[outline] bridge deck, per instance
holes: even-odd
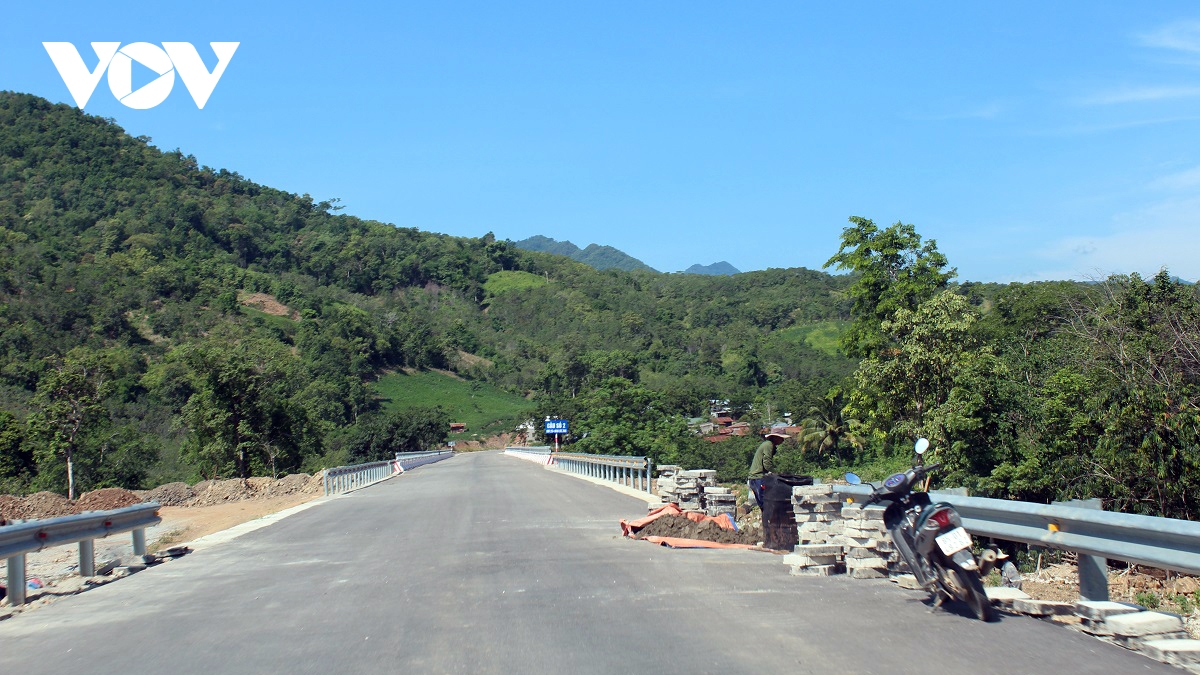
[[[617,521],[645,513],[642,501],[490,451],[463,455],[311,508],[242,537],[0,623],[0,673],[132,672],[150,668],[175,673],[622,673],[1003,673],[1174,673],[1183,672],[1060,627],[1010,615],[988,625],[958,615],[929,612],[917,595],[884,582],[791,577],[777,555],[740,551],[674,551],[620,538]]]

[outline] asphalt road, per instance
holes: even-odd
[[[644,504],[631,496],[490,451],[461,455],[315,506],[241,537],[0,623],[0,674],[156,672],[211,675],[233,673],[729,673],[958,673],[964,675],[1183,672],[1061,627],[1014,615],[988,625],[945,611],[930,613],[920,596],[883,581],[792,577],[777,555],[747,551],[671,550],[619,537],[618,519],[644,515]]]

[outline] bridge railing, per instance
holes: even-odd
[[[79,543],[79,572],[82,577],[95,576],[94,540],[116,534],[132,532],[133,555],[146,556],[145,528],[161,523],[158,503],[151,502],[114,510],[89,512],[82,514],[49,519],[19,522],[0,527],[0,558],[6,559],[7,575],[7,596],[11,605],[25,604],[26,596],[26,554],[50,547],[74,543]]]
[[[1200,522],[1099,510],[1099,501],[1044,504],[965,496],[946,492],[930,492],[931,499],[952,504],[962,517],[964,527],[972,534],[1038,546],[1076,552],[1079,556],[1081,595],[1090,600],[1107,600],[1106,558],[1191,574],[1200,574]],[[835,485],[835,493],[861,502],[872,489],[864,485]]]
[[[386,479],[397,473],[423,465],[443,460],[453,455],[453,451],[430,451],[420,452],[397,453],[394,460],[365,463],[356,465],[337,467],[326,470],[324,478],[324,492],[326,496],[340,494],[361,488]]]
[[[549,447],[537,446],[533,447],[514,447],[506,448],[505,453],[541,463],[556,469],[611,482],[649,493],[652,491],[651,479],[653,464],[649,457],[601,455],[578,453],[552,452]]]

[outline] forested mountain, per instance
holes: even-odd
[[[1113,508],[1193,518],[1200,485],[1200,304],[1197,287],[1174,280],[1166,269],[1152,279],[1121,275],[1095,284],[1052,282],[1008,285],[957,283],[949,261],[907,223],[884,227],[853,217],[827,265],[850,274],[781,268],[728,276],[598,270],[560,255],[528,251],[491,236],[457,238],[340,215],[334,204],[261,186],[231,171],[205,167],[181,152],[162,152],[108,121],[28,95],[0,92],[0,492],[96,487],[204,477],[274,473],[377,458],[444,439],[449,419],[438,408],[381,409],[372,383],[382,375],[436,367],[525,396],[533,414],[569,417],[575,450],[649,455],[656,461],[717,468],[725,481],[743,479],[755,437],[708,444],[688,429],[685,418],[705,414],[710,399],[722,400],[753,426],[781,421],[787,411],[803,429],[797,446],[781,454],[783,469],[832,475],[849,466],[872,478],[904,465],[915,436],[928,436],[951,481],[985,495],[1040,500],[1100,496]]]
[[[725,261],[721,261],[708,265],[693,264],[683,272],[690,274],[713,275],[729,275],[740,274],[739,270],[729,263]]]
[[[228,170],[204,167],[182,152],[161,152],[110,122],[29,95],[6,93],[0,95],[0,479],[9,490],[67,487],[69,471],[81,488],[111,485],[137,486],[147,480],[277,472],[377,457],[444,438],[445,421],[432,409],[381,414],[370,384],[380,373],[406,368],[444,368],[527,395],[532,408],[548,396],[576,396],[615,376],[668,398],[663,414],[699,414],[708,398],[733,396],[746,406],[767,387],[815,371],[835,381],[851,371],[850,361],[804,344],[805,326],[846,317],[845,278],[804,270],[777,270],[727,279],[599,271],[559,256],[528,252],[493,237],[455,238],[338,215],[333,204],[264,187]]]
[[[641,261],[611,246],[590,244],[585,249],[580,249],[570,241],[560,241],[541,235],[537,235],[514,243],[516,247],[526,250],[563,255],[599,270],[614,269],[624,271],[636,271],[655,272],[655,270]]]

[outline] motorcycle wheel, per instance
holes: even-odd
[[[981,578],[977,572],[965,570],[952,560],[943,558],[936,563],[939,581],[944,590],[952,597],[961,601],[968,605],[977,619],[985,622],[994,620],[994,613],[990,601],[985,592]]]

